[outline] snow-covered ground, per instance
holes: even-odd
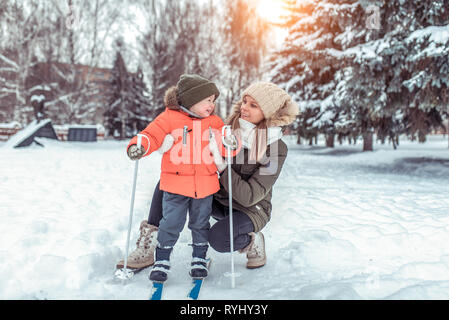
[[[242,275],[236,279],[236,288],[231,290],[230,279],[224,275],[230,270],[230,255],[209,250],[213,260],[210,273],[201,292],[202,297],[208,299],[449,299],[449,153],[447,138],[433,135],[425,145],[403,140],[396,151],[390,145],[375,144],[375,152],[362,153],[360,144],[353,146],[345,145],[330,149],[319,146],[295,146],[294,139],[284,138],[289,145],[289,154],[282,173],[274,188],[272,219],[264,230],[268,260],[265,268],[246,270],[244,254],[236,254],[236,271]],[[46,147],[33,146],[28,148],[12,149],[0,146],[0,299],[148,299],[150,287],[146,269],[126,283],[113,282],[114,265],[124,254],[134,164],[124,155],[125,142],[72,143],[43,140]],[[133,249],[141,220],[146,219],[154,186],[158,180],[161,155],[156,153],[140,161],[131,243]],[[163,295],[168,299],[183,299],[189,287],[188,270],[191,252],[189,229],[184,229],[172,255],[172,270]]]

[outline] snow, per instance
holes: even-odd
[[[4,148],[13,148],[18,145],[23,141],[49,122],[51,122],[51,119],[44,119],[39,122],[36,120],[34,120],[23,129],[17,132],[17,133],[10,137],[3,147]]]
[[[53,125],[54,129],[57,130],[69,130],[69,128],[86,129],[97,129],[97,131],[101,132],[105,132],[105,129],[103,125],[101,124],[67,124],[63,125]]]
[[[31,92],[38,91],[51,91],[51,90],[50,86],[46,85],[37,85],[28,90]]]
[[[427,47],[419,51],[418,54],[412,56],[409,60],[417,60],[423,57],[430,57],[443,55],[449,52],[447,45],[449,42],[449,24],[444,26],[432,26],[417,30],[412,33],[408,36],[406,40],[408,43],[415,42],[422,43],[427,39],[428,42],[430,42]]]
[[[444,25],[446,26],[431,26],[418,30],[415,31],[408,36],[407,41],[417,40],[421,40],[427,37],[429,37],[428,41],[442,44],[446,44],[449,40],[449,25]]]
[[[420,88],[422,88],[427,83],[431,80],[427,75],[425,71],[420,71],[419,73],[415,75],[410,79],[403,82],[403,85],[411,92],[413,91],[415,87]]]
[[[341,58],[342,56],[353,57],[359,62],[361,61],[373,59],[381,59],[378,54],[383,50],[388,47],[388,43],[383,39],[377,39],[361,44],[352,47],[344,50],[343,51],[332,48],[326,49],[326,52],[330,55],[337,58]]]
[[[284,137],[290,149],[284,168],[273,190],[273,217],[264,230],[267,254],[267,266],[251,271],[245,268],[246,257],[242,254],[235,254],[236,270],[241,276],[236,279],[236,289],[231,288],[230,278],[224,275],[230,271],[230,255],[210,250],[212,261],[210,273],[204,284],[200,298],[211,299],[449,299],[449,186],[449,151],[446,136],[430,136],[426,145],[402,139],[397,151],[389,145],[375,144],[375,152],[361,152],[361,141],[356,145],[338,145],[333,149],[325,148],[323,139],[314,147],[295,145],[295,137]],[[0,299],[147,299],[150,292],[148,269],[137,274],[127,283],[113,281],[115,263],[124,256],[134,163],[127,159],[125,152],[126,141],[103,141],[92,144],[41,139],[46,147],[32,146],[27,148],[11,149],[0,146],[1,181],[0,186]],[[131,251],[138,236],[139,224],[147,216],[154,187],[158,180],[161,156],[158,152],[140,161],[131,239]],[[164,294],[167,299],[184,299],[189,287],[188,273],[191,254],[189,229],[184,229],[172,255],[172,268]]]
[[[23,126],[17,121],[11,121],[13,122],[1,123],[0,124],[0,128],[5,129],[15,129],[20,128]]]
[[[32,95],[30,100],[31,102],[36,101],[39,103],[42,101],[46,101],[44,100],[46,99],[44,95]]]
[[[7,64],[11,66],[16,70],[20,69],[19,68],[19,66],[13,61],[4,56],[4,55],[0,53],[0,60],[1,60]]]

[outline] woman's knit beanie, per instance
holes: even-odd
[[[283,89],[273,83],[267,82],[256,82],[243,91],[242,98],[247,95],[248,95],[257,101],[264,115],[265,119],[276,122],[274,125],[287,125],[294,121],[299,112],[299,107],[292,99],[290,95]]]

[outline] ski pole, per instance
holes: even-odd
[[[231,287],[235,289],[235,279],[234,262],[234,258],[233,225],[233,220],[232,197],[232,193],[231,160],[231,145],[226,140],[226,136],[229,136],[229,139],[231,139],[231,127],[228,125],[222,128],[222,141],[225,146],[227,150],[228,172],[228,176],[229,210],[230,236],[230,242],[231,264]]]
[[[128,229],[125,255],[124,266],[123,270],[125,278],[129,278],[132,277],[132,274],[130,275],[127,270],[127,265],[129,246],[130,237],[132,221],[134,205],[135,194],[137,177],[139,160],[136,160],[135,165],[134,171],[133,182],[131,198],[130,210],[129,214]],[[137,146],[138,150],[141,147],[142,135],[138,133],[137,138]]]

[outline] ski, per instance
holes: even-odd
[[[192,278],[192,286],[188,293],[187,298],[193,300],[197,300],[199,296],[202,285],[205,278]],[[151,295],[149,299],[150,300],[162,300],[162,294],[164,286],[164,282],[160,282],[154,281],[152,283],[152,288]],[[207,268],[209,269],[211,261],[210,259],[207,259]]]
[[[149,300],[161,300],[162,298],[162,293],[164,285],[164,283],[162,282],[158,282],[154,281],[152,284],[152,290],[151,295]]]
[[[204,278],[200,278],[202,279],[193,279],[192,282],[192,288],[191,288],[187,297],[188,299],[197,300],[203,283]]]
[[[193,300],[197,300],[199,296],[202,285],[205,278],[193,278],[192,281],[192,286],[187,296],[187,298]],[[207,269],[209,269],[210,268],[211,258],[207,259]]]

